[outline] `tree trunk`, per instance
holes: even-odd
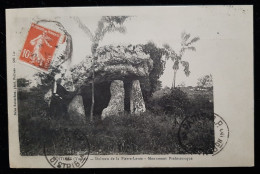
[[[177,70],[174,70],[174,75],[172,84],[172,88],[175,88],[175,83]]]
[[[92,84],[92,101],[90,113],[90,122],[93,122],[93,118],[94,104],[95,103],[94,96],[94,86],[95,72],[94,73],[95,69],[94,71],[94,66],[93,64],[92,81],[93,79]]]

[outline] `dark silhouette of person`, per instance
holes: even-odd
[[[70,96],[70,92],[67,91],[61,84],[61,78],[58,78],[54,83],[53,89],[52,100],[51,98],[50,109],[51,117],[54,119],[59,120],[64,119],[64,120],[68,119],[67,108]]]

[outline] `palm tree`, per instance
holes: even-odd
[[[181,44],[181,48],[178,54],[167,44],[165,44],[163,45],[164,49],[164,53],[166,57],[166,61],[167,60],[170,58],[173,62],[174,63],[173,67],[174,73],[172,85],[172,88],[175,88],[176,75],[178,70],[179,70],[179,64],[181,64],[184,68],[184,72],[186,76],[189,76],[190,73],[189,68],[189,62],[181,60],[186,50],[196,51],[196,49],[192,44],[196,42],[200,39],[199,37],[195,37],[191,39],[190,38],[191,35],[186,33],[187,32],[183,32],[181,35],[181,40],[182,38]]]
[[[93,59],[91,68],[92,70],[92,102],[90,114],[90,120],[92,123],[93,119],[93,113],[95,100],[94,97],[95,85],[94,87],[95,73],[95,65],[97,57],[96,52],[98,47],[100,43],[100,41],[102,41],[105,35],[108,33],[117,31],[121,33],[125,33],[126,32],[126,28],[123,25],[123,24],[128,17],[129,16],[104,16],[99,20],[97,28],[95,32],[96,33],[92,33],[88,27],[84,24],[81,21],[78,17],[74,17],[74,19],[78,24],[81,29],[85,32],[90,39],[92,43],[91,46],[91,51]]]

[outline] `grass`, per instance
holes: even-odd
[[[105,119],[105,120],[93,123],[87,123],[83,125],[74,125],[64,122],[60,122],[52,120],[48,120],[41,118],[25,121],[27,122],[21,122],[20,127],[20,131],[21,155],[43,155],[43,145],[51,141],[58,147],[61,149],[65,149],[59,138],[61,133],[60,130],[64,130],[68,133],[65,135],[69,137],[69,133],[79,129],[87,138],[90,145],[90,153],[98,155],[113,154],[169,154],[184,153],[178,142],[177,137],[178,125],[172,117],[166,116],[158,116],[148,112],[141,115],[131,115],[126,113],[119,116],[112,116]],[[65,151],[59,152],[53,152],[53,154],[62,154],[66,153]]]
[[[68,143],[63,140],[69,138],[71,139],[67,140],[72,144],[73,148],[79,151],[85,148],[85,150],[89,143],[90,154],[100,155],[117,154],[182,154],[186,153],[178,140],[178,132],[181,122],[184,118],[184,115],[171,114],[167,114],[162,110],[157,110],[157,112],[146,111],[146,112],[140,115],[132,115],[126,112],[118,116],[113,116],[106,118],[102,121],[97,121],[93,123],[78,124],[74,124],[65,120],[54,120],[49,117],[47,104],[42,100],[44,92],[35,91],[27,92],[19,91],[18,95],[19,113],[19,134],[21,155],[31,156],[38,155],[44,155],[43,150],[47,145],[48,154],[68,154]],[[209,135],[208,139],[212,140],[214,146],[214,135],[206,132],[213,129],[212,124],[208,124],[203,130],[205,132]],[[185,140],[186,142],[195,141],[198,134]],[[75,131],[78,131],[85,136],[83,139],[77,137],[78,133],[75,136]],[[207,108],[207,110],[213,111],[213,108]],[[88,139],[88,144],[84,139],[84,138]],[[196,128],[196,124],[192,126]],[[193,135],[191,133],[186,135]]]

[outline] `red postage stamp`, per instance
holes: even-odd
[[[32,24],[29,31],[23,48],[20,55],[19,60],[42,70],[47,71],[50,65],[54,55],[55,50],[57,47],[57,45],[61,36],[61,34],[55,31],[51,30],[39,25],[32,23]]]

